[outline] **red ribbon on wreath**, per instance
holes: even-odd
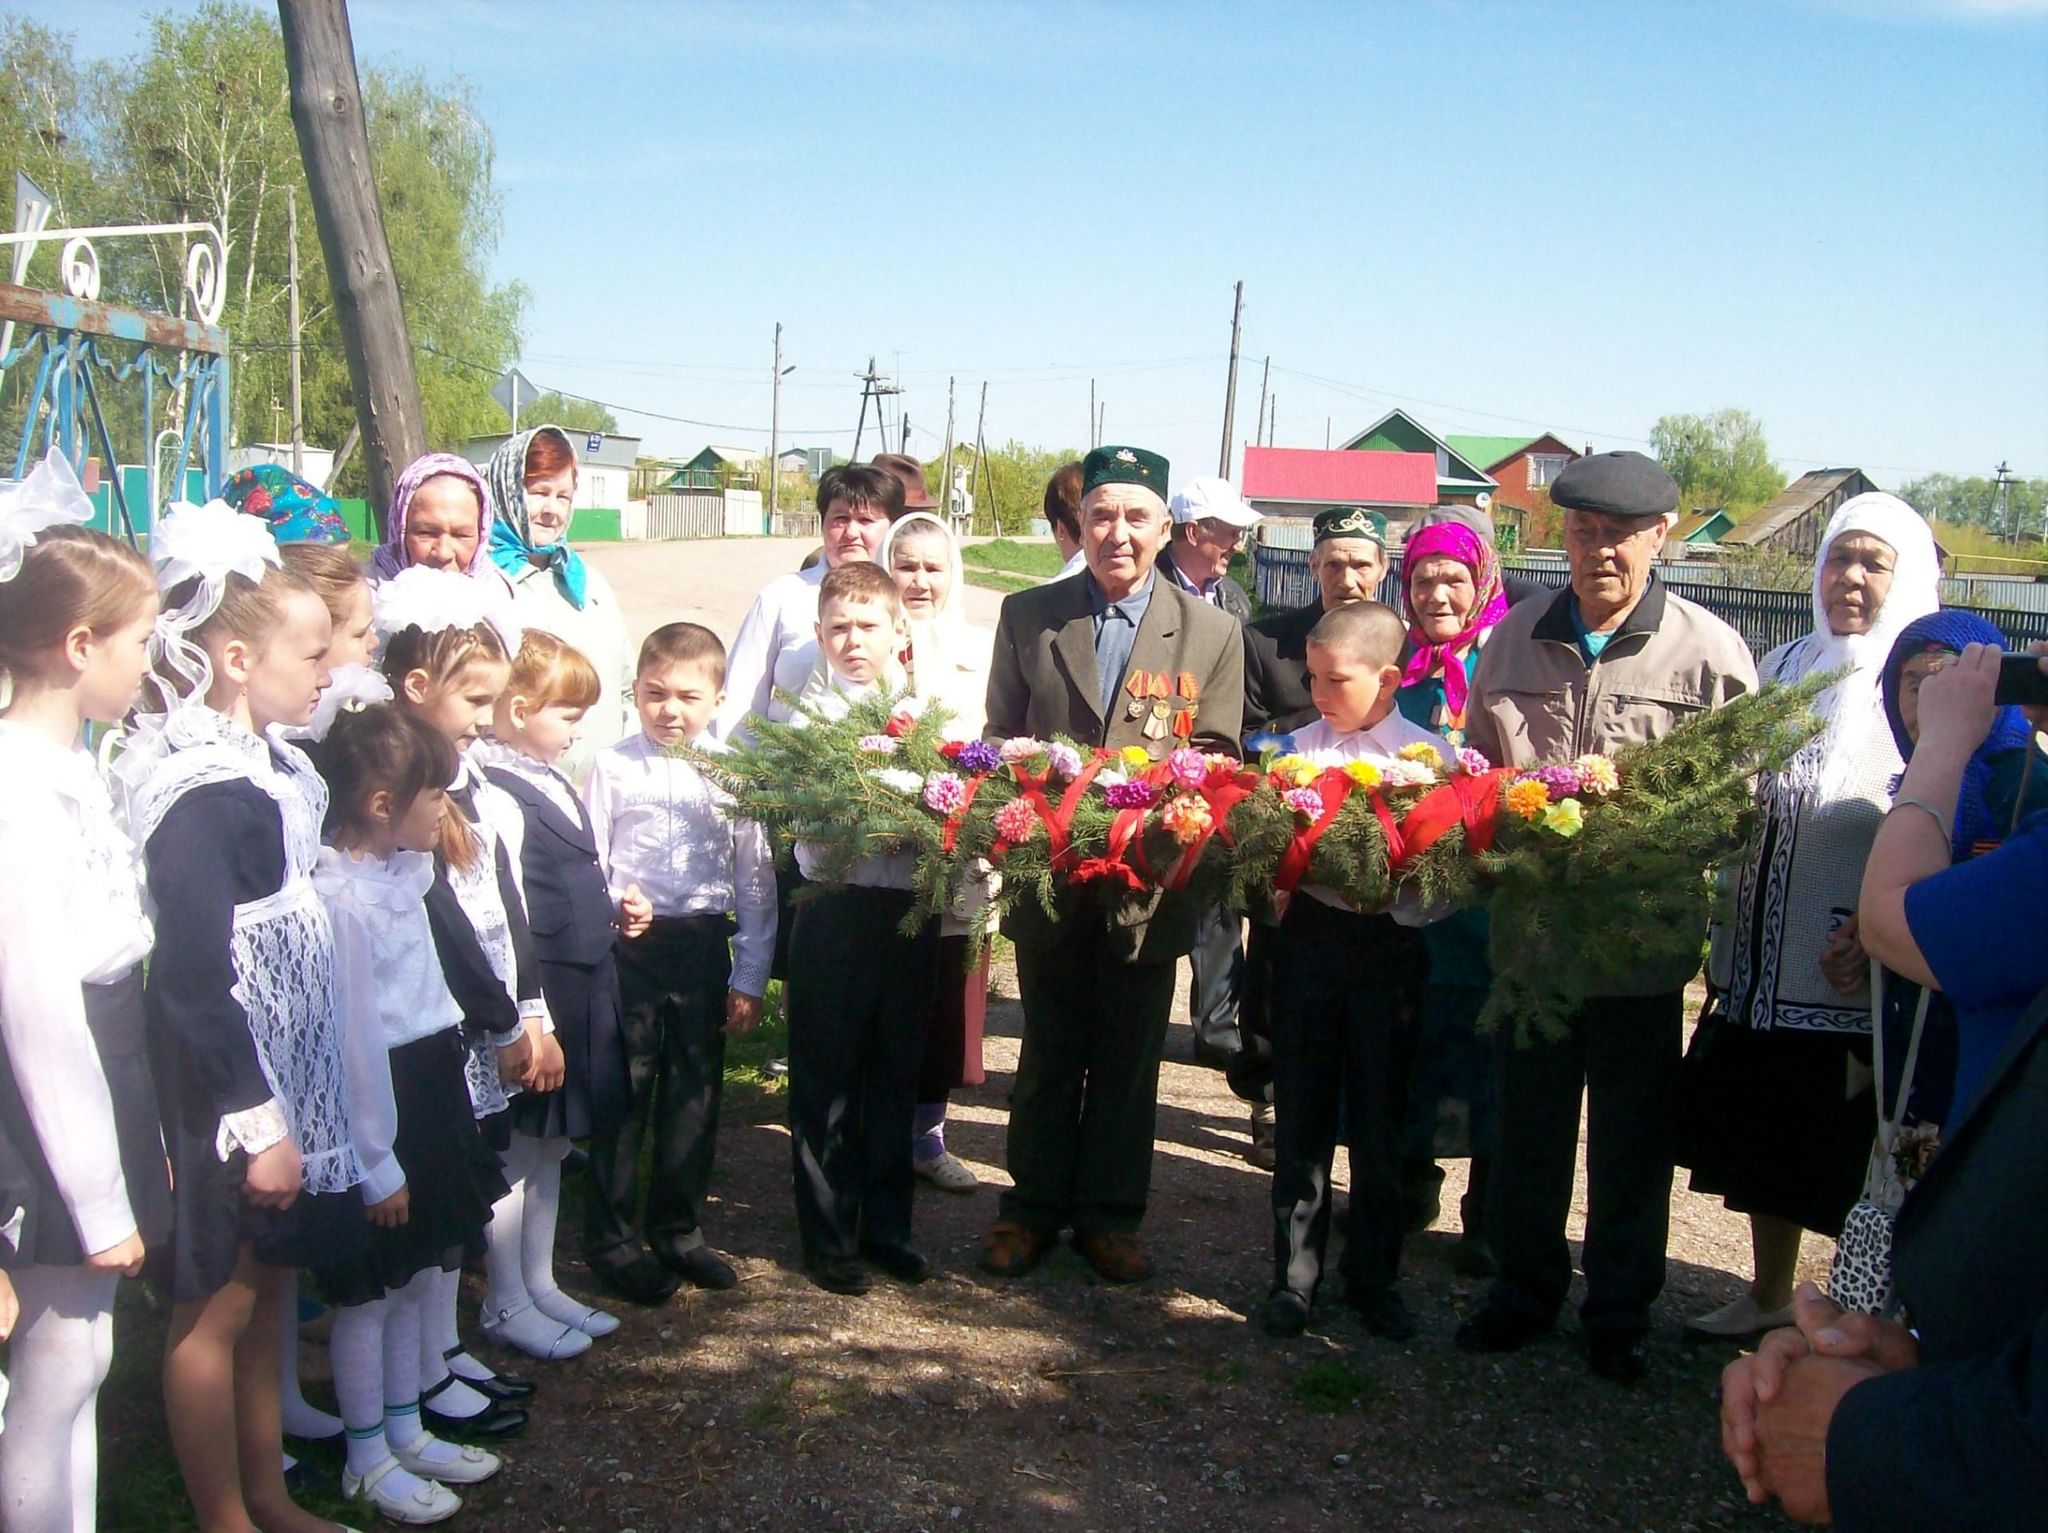
[[[1380,793],[1373,793],[1372,803],[1387,840],[1390,873],[1398,873],[1423,854],[1454,826],[1464,827],[1467,849],[1475,853],[1487,851],[1495,837],[1503,783],[1519,775],[1511,769],[1497,769],[1479,774],[1458,774],[1418,798],[1397,826]]]
[[[1099,752],[1067,786],[1056,808],[1044,794],[1051,775],[1050,765],[1044,773],[1034,773],[1020,763],[1012,767],[1019,786],[1019,796],[1031,804],[1047,831],[1052,872],[1071,872],[1073,867],[1070,844],[1072,819],[1088,787],[1108,759]]]
[[[961,805],[946,819],[942,836],[942,850],[949,855],[955,850],[959,833],[975,798],[989,774],[983,773],[974,775],[966,780]]]
[[[1311,823],[1298,830],[1281,857],[1274,880],[1275,889],[1290,894],[1307,874],[1315,846],[1336,818],[1346,800],[1357,785],[1355,779],[1340,768],[1329,768],[1309,785],[1323,801],[1323,810]],[[1383,808],[1374,797],[1376,807],[1381,807],[1383,824],[1387,823]]]

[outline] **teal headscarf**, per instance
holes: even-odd
[[[489,547],[491,560],[509,576],[517,576],[536,563],[550,568],[557,587],[574,608],[581,610],[585,605],[588,573],[580,556],[570,547],[566,536],[551,545],[535,545],[531,539],[524,480],[531,443],[542,433],[552,433],[563,442],[572,463],[577,461],[574,443],[561,427],[546,424],[511,436],[492,454],[485,476],[498,514],[492,525]]]

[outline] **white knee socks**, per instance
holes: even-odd
[[[97,1484],[96,1398],[113,1353],[111,1310],[117,1278],[78,1267],[30,1266],[11,1273],[21,1310],[9,1347],[11,1384],[0,1441],[0,1525],[15,1533],[89,1533],[95,1524]]]
[[[552,1289],[552,1244],[559,1189],[559,1153],[551,1162],[556,1197],[540,1200],[531,1197],[543,1157],[542,1144],[559,1145],[561,1140],[543,1141],[515,1132],[503,1157],[504,1173],[511,1189],[494,1207],[487,1238],[487,1295],[483,1320],[487,1333],[500,1344],[514,1347],[540,1360],[559,1360],[587,1351],[591,1339],[580,1330],[538,1308],[527,1282],[525,1229],[530,1210],[537,1224],[545,1224],[549,1248],[546,1286]]]
[[[329,1341],[335,1390],[345,1431],[349,1471],[359,1476],[369,1473],[390,1453],[384,1434],[384,1401],[385,1333],[391,1304],[388,1298],[357,1305],[338,1307]]]
[[[416,1275],[405,1288],[389,1296],[390,1312],[384,1334],[383,1432],[392,1449],[407,1453],[430,1473],[436,1463],[455,1464],[461,1462],[461,1449],[432,1437],[422,1421],[420,1396],[422,1319],[424,1307],[438,1298],[438,1269]]]
[[[554,1273],[554,1254],[559,1214],[562,1161],[571,1146],[566,1138],[534,1139],[535,1164],[528,1175],[521,1238],[521,1263],[525,1286],[536,1308],[549,1318],[595,1339],[618,1330],[620,1323],[616,1317],[576,1301],[560,1289]]]

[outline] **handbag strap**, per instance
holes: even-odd
[[[1931,989],[1921,986],[1893,1112],[1888,1117],[1885,1110],[1884,1022],[1885,982],[1886,970],[1874,958],[1871,963],[1873,1008],[1872,1020],[1873,1062],[1876,1075],[1879,1138],[1886,1146],[1890,1144],[1904,1120],[1931,998]]]

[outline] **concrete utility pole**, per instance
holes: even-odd
[[[1236,283],[1231,334],[1225,408],[1223,418],[1219,467],[1219,475],[1227,479],[1231,475],[1235,396],[1237,388],[1241,319],[1244,283],[1240,280]]]
[[[979,483],[985,470],[986,456],[984,434],[987,390],[986,379],[981,387],[975,438],[975,472],[969,483]],[[991,497],[990,508],[992,531],[1000,535],[1000,522],[996,517],[996,509]]]
[[[950,526],[952,514],[952,470],[954,439],[955,379],[949,376],[947,413],[940,494],[941,509],[944,518]]]
[[[401,299],[396,285],[375,182],[345,0],[279,0],[279,16],[288,72],[291,109],[345,350],[365,459],[369,498],[380,533],[398,473],[426,449],[423,410]]]
[[[1089,446],[1091,450],[1100,444],[1097,428],[1098,424],[1096,379],[1090,378],[1090,399],[1088,420]]]
[[[1106,400],[1098,407],[1095,424],[1095,445],[1098,447],[1102,445],[1105,438],[1104,423],[1106,416]]]
[[[303,478],[302,350],[296,186],[288,183],[288,267],[290,352],[290,395],[292,472]]]
[[[773,529],[773,519],[777,509],[779,480],[779,400],[781,379],[783,374],[780,345],[782,325],[777,321],[774,327],[774,341],[771,380],[771,431],[768,468],[768,502],[769,530]]]
[[[1266,446],[1271,447],[1274,443],[1274,438],[1277,426],[1277,392],[1272,397],[1268,419],[1266,437]]]
[[[1262,445],[1267,417],[1268,399],[1268,387],[1270,379],[1270,354],[1263,365],[1259,405],[1251,440],[1254,445]]]

